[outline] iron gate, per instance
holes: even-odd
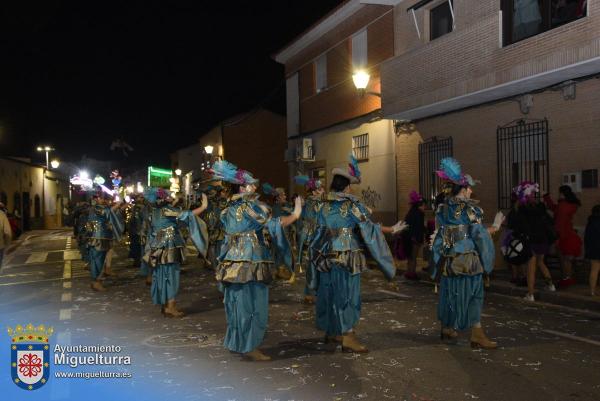
[[[441,188],[441,180],[437,177],[436,172],[439,168],[441,160],[446,157],[453,157],[453,142],[452,137],[443,138],[437,137],[433,137],[419,144],[419,190],[425,201],[426,201],[427,207],[431,208],[436,195],[438,194]]]
[[[549,173],[548,122],[545,118],[544,120],[529,121],[521,120],[502,127],[498,127],[497,132],[498,189],[498,205],[500,209],[507,209],[511,207],[511,193],[513,188],[523,181],[532,181],[540,184],[540,192],[537,196],[548,192]]]

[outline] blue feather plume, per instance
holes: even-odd
[[[353,174],[358,180],[361,176],[361,174],[358,161],[352,153],[350,153],[350,165],[353,171]]]
[[[225,160],[218,160],[213,164],[212,169],[214,177],[218,179],[232,183],[239,183],[237,175],[238,170],[235,165]]]
[[[299,176],[295,176],[294,179],[295,183],[299,185],[305,185],[309,182],[310,178],[306,175],[297,175]]]
[[[157,188],[151,187],[149,187],[144,190],[144,197],[147,201],[151,203],[155,203],[158,199],[158,195]]]
[[[463,176],[461,167],[459,162],[453,158],[449,157],[441,160],[440,167],[441,169],[450,180],[454,182],[458,182],[462,180]]]

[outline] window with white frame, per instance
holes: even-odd
[[[352,151],[355,158],[360,161],[363,160],[368,160],[369,154],[369,137],[368,132],[364,134],[355,136],[352,137]]]
[[[368,53],[367,48],[367,31],[366,29],[352,36],[351,48],[352,64],[353,70],[363,69],[367,67]]]
[[[325,53],[315,60],[315,88],[317,93],[323,90],[327,87],[327,57]]]

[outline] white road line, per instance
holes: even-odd
[[[561,337],[590,344],[598,346],[600,346],[600,341],[593,340],[586,338],[573,335],[566,333],[558,332],[558,331],[542,329],[543,332]]]
[[[71,262],[70,260],[66,260],[64,265],[63,276],[64,279],[70,279],[71,277],[72,270],[71,267]]]
[[[20,282],[8,283],[1,283],[0,286],[7,286],[18,285],[27,284],[44,282],[53,281],[64,280],[64,278],[60,277],[58,278],[44,279],[38,280],[24,281]]]
[[[26,264],[45,262],[48,255],[48,252],[33,252],[28,258],[25,263]]]
[[[71,314],[72,310],[70,308],[68,309],[61,309],[59,315],[59,320],[70,320],[71,318]]]
[[[73,286],[72,285],[71,281],[67,281],[63,282],[63,288],[65,289],[69,289]]]
[[[62,294],[61,298],[61,302],[71,302],[72,300],[72,296],[71,292],[66,292]]]
[[[407,299],[412,298],[411,296],[404,294],[392,291],[391,291],[380,289],[376,291],[378,292],[395,296],[400,298],[404,298]]]

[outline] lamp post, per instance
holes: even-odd
[[[46,162],[46,168],[48,171],[50,167],[49,160],[49,153],[55,149],[51,147],[46,145],[47,146],[38,146],[37,149],[38,152],[45,152]]]
[[[361,97],[362,97],[366,94],[372,95],[374,96],[381,97],[381,93],[369,91],[367,91],[367,87],[369,83],[370,79],[370,75],[364,70],[357,70],[352,76],[353,82]]]

